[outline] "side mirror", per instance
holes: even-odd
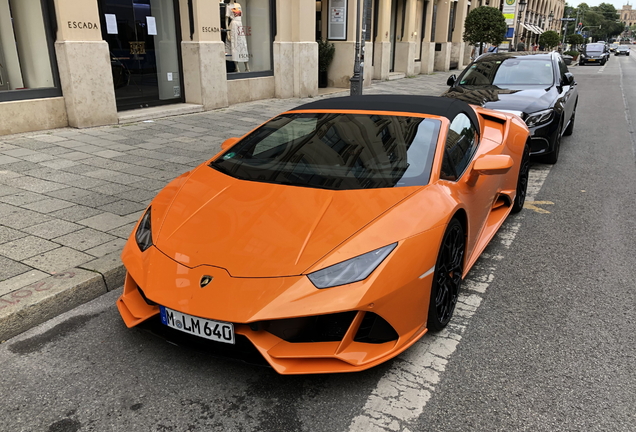
[[[574,77],[571,73],[567,72],[565,74],[566,80],[565,84],[568,85],[574,85],[575,83]]]
[[[472,172],[481,175],[490,175],[503,174],[507,173],[514,164],[513,159],[508,155],[484,155],[476,160],[473,165]]]
[[[457,78],[455,74],[453,74],[447,79],[447,83],[445,83],[449,86],[453,86],[457,80]]]
[[[225,140],[221,145],[221,149],[223,150],[227,150],[239,141],[239,138],[235,137],[233,137]]]

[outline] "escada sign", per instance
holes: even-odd
[[[98,25],[95,23],[88,22],[74,21],[68,21],[67,24],[68,24],[68,28],[75,29],[94,29],[99,30]]]

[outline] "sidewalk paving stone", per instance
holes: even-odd
[[[341,92],[315,98],[293,99],[275,99],[237,104],[227,108],[136,123],[81,129],[68,128],[0,137],[0,341],[121,285],[125,273],[119,257],[124,244],[150,201],[168,182],[218,153],[222,142],[229,137],[242,136],[261,123],[290,108],[325,97],[347,96],[348,89]],[[450,72],[388,82],[376,82],[364,94],[413,94],[440,95],[447,87],[445,83]],[[16,322],[15,317],[18,312],[22,322]]]

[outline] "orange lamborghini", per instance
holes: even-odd
[[[249,344],[280,374],[347,372],[367,369],[392,358],[416,342],[428,330],[440,330],[451,320],[463,279],[510,212],[523,209],[529,170],[529,130],[519,117],[466,104],[458,100],[437,97],[380,95],[323,99],[283,113],[240,138],[225,140],[219,154],[171,182],[154,198],[131,235],[121,255],[128,273],[117,306],[128,328],[147,321],[183,337],[211,340],[209,344]]]

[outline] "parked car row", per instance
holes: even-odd
[[[562,136],[573,133],[578,97],[576,82],[559,54],[490,53],[476,59],[458,76],[448,77],[449,90],[440,97],[392,95],[377,95],[322,99],[284,112],[240,138],[229,138],[212,158],[174,180],[153,199],[127,241],[121,256],[127,271],[123,292],[116,304],[127,327],[143,326],[178,344],[192,342],[227,348],[234,355],[254,354],[281,374],[326,373],[360,371],[380,364],[406,350],[427,331],[440,331],[451,321],[464,278],[508,216],[523,209],[528,184],[531,155],[539,156],[549,163],[557,162]]]

